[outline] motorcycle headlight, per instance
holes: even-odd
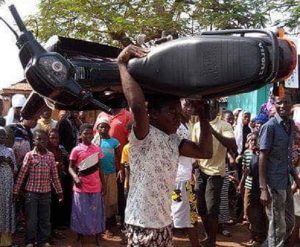
[[[38,62],[38,66],[42,69],[45,74],[45,76],[53,82],[57,84],[58,82],[62,82],[66,80],[67,79],[68,71],[66,66],[65,65],[58,57],[54,56],[43,56],[39,58]]]

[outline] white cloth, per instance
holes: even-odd
[[[11,124],[14,123],[14,109],[12,108],[11,107],[8,111],[7,115],[5,116],[6,122],[6,126]]]
[[[238,154],[242,154],[243,148],[243,117],[244,111],[241,111],[238,116],[237,123],[237,124],[234,129],[234,133],[236,141]]]
[[[125,222],[128,224],[146,228],[162,228],[172,224],[171,214],[172,192],[174,188],[178,162],[179,156],[179,147],[181,140],[177,134],[169,135],[150,125],[149,134],[142,140],[138,140],[132,131],[129,137],[130,149],[129,155],[130,165],[130,187],[127,200],[127,204],[125,212]]]
[[[20,94],[16,94],[12,96],[12,107],[14,108],[19,107],[23,107],[26,101],[26,97],[24,95]]]
[[[237,108],[233,110],[233,115],[235,115],[240,111],[242,111],[242,108]]]
[[[12,106],[9,110],[5,118],[6,120],[6,125],[9,125],[16,122],[14,118],[14,108],[19,107],[23,107],[26,101],[26,99],[24,95],[20,94],[16,94],[12,96]]]
[[[179,159],[178,169],[177,173],[176,182],[184,181],[188,181],[191,179],[192,173],[192,166],[194,159],[188,157],[182,156],[180,156]],[[178,136],[182,139],[186,139],[191,140],[191,132],[182,122],[177,131]]]
[[[193,227],[193,225],[191,219],[191,209],[189,199],[190,193],[186,188],[187,181],[179,181],[181,182],[176,182],[175,188],[176,190],[180,190],[180,201],[172,201],[172,207],[171,205],[172,214],[173,224],[175,228],[189,228]]]

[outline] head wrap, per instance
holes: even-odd
[[[102,117],[98,119],[97,122],[98,122],[97,126],[99,126],[99,124],[104,123],[110,125],[110,120],[106,117]]]
[[[14,96],[13,94],[12,101],[12,107],[14,108],[19,107],[23,107],[26,101],[26,99],[24,95],[20,94],[15,94]]]
[[[255,121],[256,122],[262,124],[266,123],[269,119],[267,115],[264,113],[260,113],[256,116]]]
[[[234,109],[232,113],[234,114],[232,115],[237,115],[238,113],[238,112],[242,111],[242,108],[238,108]]]
[[[19,107],[23,107],[26,101],[26,99],[24,95],[20,94],[16,94],[12,96],[12,106],[9,110],[6,117],[6,125],[10,125],[10,124],[14,123],[14,108]]]

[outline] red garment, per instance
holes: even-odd
[[[28,174],[28,177],[26,183],[25,190],[31,192],[43,193],[47,193],[51,191],[51,184],[52,184],[57,193],[62,193],[62,188],[59,180],[58,175],[56,164],[54,156],[51,152],[47,151],[47,153],[42,155],[36,151],[36,147],[33,150],[27,153],[24,159],[23,164],[20,170],[14,189],[14,193],[19,193],[21,187]]]

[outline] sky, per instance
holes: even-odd
[[[24,74],[18,55],[18,49],[16,45],[16,39],[12,32],[8,29],[2,21],[0,21],[0,76],[0,89],[6,87],[23,79],[24,79]],[[38,7],[38,0],[6,0],[5,3],[0,6],[0,16],[4,19],[16,30],[18,29],[15,24],[8,8],[9,5],[14,4],[18,11],[22,19],[27,16],[32,14],[37,13]]]

